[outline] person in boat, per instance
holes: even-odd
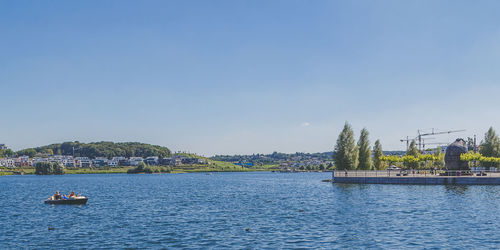
[[[53,199],[56,200],[60,200],[62,197],[59,192],[60,191],[56,191],[56,193],[57,194],[53,195]]]
[[[76,195],[74,191],[73,191],[69,194],[69,198],[74,198],[72,199],[76,198]]]

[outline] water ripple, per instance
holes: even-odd
[[[328,173],[283,174],[273,173],[223,173],[210,175],[201,174],[165,175],[76,175],[54,176],[7,176],[0,178],[0,248],[158,248],[247,249],[306,248],[324,249],[339,248],[499,248],[500,240],[492,236],[500,234],[499,206],[500,202],[500,186],[424,186],[332,184],[320,182],[330,177]],[[87,206],[56,206],[43,204],[43,200],[57,189],[66,192],[74,190],[91,197]],[[56,230],[46,230],[52,226]]]

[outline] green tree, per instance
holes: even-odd
[[[480,152],[483,156],[488,157],[500,157],[500,140],[496,133],[492,127],[490,127],[488,131],[485,133],[485,137],[483,142],[481,143],[480,148]],[[488,168],[491,167],[499,167],[500,163],[490,162],[481,162],[481,165]]]
[[[77,141],[73,142],[66,142],[59,144],[53,144],[32,149],[26,149],[19,152],[40,153],[49,153],[51,152],[60,155],[73,155],[73,151],[76,156],[83,156],[92,158],[99,157],[104,157],[111,158],[115,156],[123,156],[130,157],[137,156],[141,157],[156,156],[167,157],[171,155],[171,153],[169,149],[165,147],[135,142],[125,142],[121,143],[103,142],[81,143]]]
[[[334,165],[330,162],[329,164],[328,162],[327,169],[331,169],[329,170],[334,169]]]
[[[131,174],[138,173],[151,173],[153,172],[153,168],[150,167],[150,166],[143,162],[139,162],[136,168],[130,169],[126,172],[129,173],[133,173]]]
[[[382,144],[381,146],[380,140],[376,140],[375,142],[374,151],[374,167],[377,171],[378,170],[384,169],[384,162],[380,160],[380,156],[381,158],[383,155]]]
[[[29,156],[30,158],[34,157],[37,153],[37,151],[36,150],[32,148],[28,148],[28,149],[21,150],[17,152],[17,155],[20,156]]]
[[[357,146],[358,146],[359,160],[358,169],[365,170],[370,170],[372,167],[372,159],[370,146],[369,137],[368,139],[369,134],[368,130],[364,127],[361,131]]]
[[[355,143],[354,134],[351,127],[349,123],[346,122],[342,131],[338,137],[337,140],[334,151],[334,156],[333,154],[335,164],[337,169],[345,169],[352,170],[357,168],[358,164],[358,148]]]
[[[6,149],[4,153],[5,153],[6,156],[11,157],[15,155],[15,152],[14,151],[10,149]]]
[[[468,151],[473,151],[474,149],[474,139],[470,137],[468,137],[466,141],[467,145]]]
[[[4,150],[1,150],[0,148],[0,157],[11,157],[15,155],[15,152],[8,148]]]
[[[416,144],[414,140],[412,140],[408,149],[406,153],[406,155],[413,156],[417,158],[418,158],[419,154],[420,154],[418,148],[417,150]],[[408,168],[418,169],[419,163],[417,162],[405,162],[405,166]]]
[[[58,163],[53,163],[53,168],[52,166],[53,172],[53,174],[60,175],[65,174],[65,168],[62,164]]]
[[[60,175],[65,174],[65,169],[63,165],[59,163],[53,162],[40,162],[35,165],[35,174],[38,175]]]
[[[143,162],[139,162],[136,168],[139,172],[145,171],[143,170],[146,169],[147,166],[148,165]]]
[[[319,166],[319,170],[324,171],[325,169],[325,164],[323,163],[322,162]]]
[[[445,164],[444,158],[444,154],[441,147],[439,147],[435,150],[437,151],[433,154],[436,156],[437,160],[434,160],[433,163],[433,167],[439,169],[440,169],[444,168]]]

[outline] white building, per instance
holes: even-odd
[[[109,164],[109,160],[105,157],[96,157],[93,161],[93,165],[96,166],[104,166]]]
[[[78,167],[91,167],[92,165],[92,161],[87,157],[75,157],[75,165]]]
[[[47,158],[38,157],[34,157],[33,160],[33,165],[36,165],[38,163],[45,162],[49,162],[49,159]]]
[[[118,166],[119,162],[120,161],[116,160],[112,159],[113,160],[109,160],[107,163],[107,165],[111,167],[115,167]]]
[[[155,156],[149,156],[151,157],[147,157],[145,160],[145,162],[149,165],[158,165],[159,163],[159,157]]]
[[[21,166],[33,166],[33,161],[28,157],[30,156],[21,156],[18,158]]]
[[[53,155],[48,158],[41,158],[43,159],[47,159],[46,161],[59,163],[65,166],[66,167],[73,167],[76,165],[75,160],[72,156],[60,155]]]
[[[130,157],[129,162],[130,160],[130,165],[133,166],[137,166],[139,163],[144,161],[145,160],[141,157]]]
[[[113,157],[112,160],[115,161],[119,162],[121,160],[126,160],[126,157]]]
[[[6,167],[10,168],[14,167],[14,159],[8,158],[3,158],[1,159],[0,160],[0,166],[2,167]]]

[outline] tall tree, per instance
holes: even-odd
[[[382,146],[379,140],[376,140],[375,143],[374,150],[373,148],[374,154],[374,167],[376,170],[380,170],[383,169],[384,162],[379,159],[383,156],[383,153]]]
[[[483,156],[490,157],[500,157],[500,140],[496,133],[492,127],[490,127],[488,131],[485,133],[485,137],[483,142],[481,143],[480,148],[480,152]],[[499,163],[485,162],[481,162],[481,165],[488,168],[491,167],[497,167],[500,165]]]
[[[359,150],[359,160],[358,169],[365,170],[370,170],[372,167],[372,159],[370,146],[369,137],[368,139],[369,134],[368,130],[364,127],[361,131],[359,140],[357,145]]]
[[[349,123],[346,122],[342,131],[338,137],[335,147],[334,152],[334,160],[336,169],[345,169],[352,170],[357,168],[358,164],[358,148],[356,145],[353,131]]]
[[[60,175],[65,174],[65,168],[61,163],[49,162],[40,162],[35,165],[35,174],[38,175]]]
[[[433,154],[435,155],[437,159],[435,161],[434,159],[433,166],[435,168],[440,169],[444,168],[445,164],[444,158],[444,154],[441,147],[439,147],[435,150],[437,151]]]
[[[468,151],[473,151],[474,149],[474,139],[470,137],[468,137],[466,142],[467,144]]]
[[[420,153],[416,146],[415,140],[412,140],[408,149],[406,153],[406,155],[415,156],[413,157],[418,157]],[[408,168],[412,168],[414,169],[418,168],[419,163],[417,162],[409,162],[405,164]]]
[[[37,153],[37,151],[36,150],[32,148],[28,148],[28,149],[21,150],[16,152],[17,155],[20,156],[29,156],[30,158],[34,157]]]
[[[1,150],[3,149],[0,149],[0,158],[3,157],[10,157],[14,155],[15,155],[15,151],[14,153],[11,149],[6,148],[8,149]]]

